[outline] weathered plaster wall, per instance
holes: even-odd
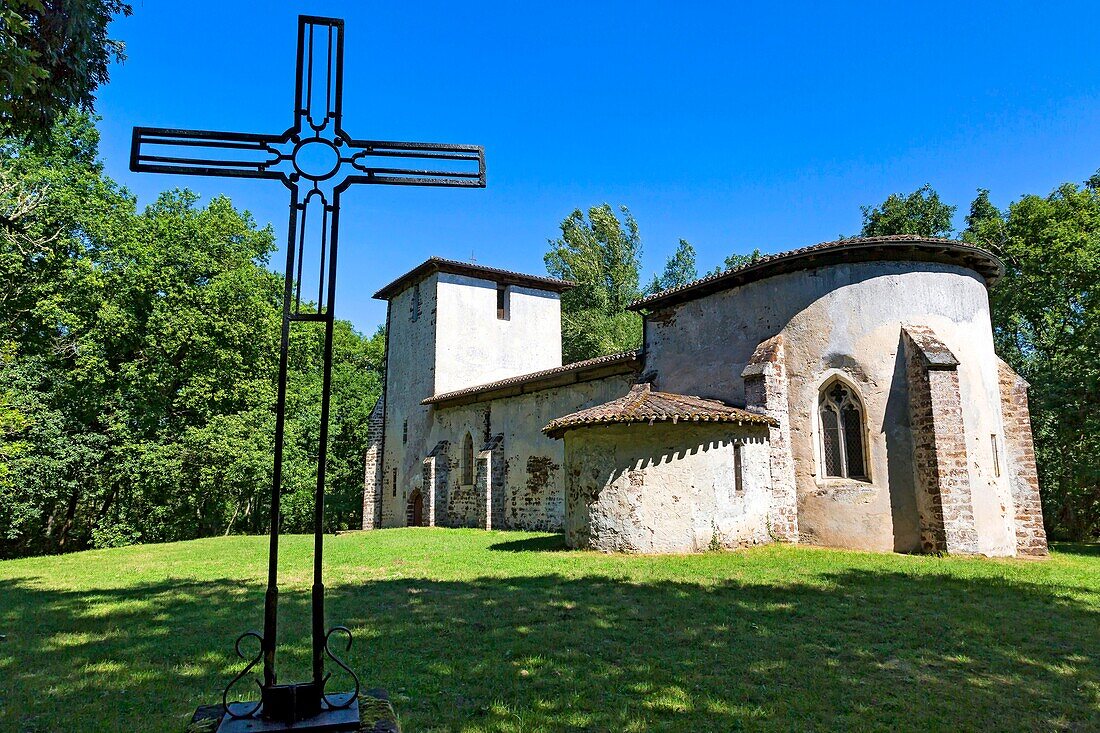
[[[713,538],[726,548],[769,541],[768,518],[771,502],[769,456],[766,427],[658,423],[650,424],[596,426],[571,430],[565,434],[567,508],[565,533],[570,546],[609,551],[656,553],[706,550]],[[742,481],[738,491],[735,479],[735,445],[740,445]]]
[[[771,508],[769,518],[771,535],[776,539],[794,543],[798,541],[798,501],[796,477],[791,448],[788,387],[789,381],[786,370],[785,344],[781,334],[760,343],[743,372],[746,405],[747,409],[767,415],[777,421],[769,430]]]
[[[449,440],[451,466],[447,491],[450,497],[448,517],[437,515],[436,523],[448,526],[484,526],[484,500],[477,486],[482,474],[477,474],[474,485],[463,486],[460,465],[460,448],[468,430],[473,437],[476,451],[492,451],[488,466],[494,504],[490,518],[496,528],[561,531],[565,513],[563,464],[564,450],[562,441],[548,438],[540,430],[554,418],[620,397],[628,391],[634,379],[633,375],[618,375],[470,405],[435,409],[430,442]]]
[[[789,383],[789,414],[798,493],[798,527],[801,541],[861,549],[915,551],[920,545],[904,356],[900,348],[902,323],[929,325],[959,358],[958,374],[979,551],[988,554],[1013,554],[1015,542],[1008,477],[995,477],[990,435],[1002,433],[1001,409],[986,287],[978,275],[963,267],[936,263],[876,262],[832,266],[780,275],[655,312],[648,318],[645,371],[656,371],[656,388],[746,404],[742,372],[758,344],[778,334],[784,335]],[[867,415],[871,482],[824,480],[818,476],[815,418],[819,385],[833,373],[841,373],[859,390]]]
[[[560,299],[557,293],[514,286],[508,286],[508,318],[502,320],[497,318],[497,286],[495,282],[442,272],[438,277],[437,351],[435,355],[436,394],[556,367],[562,365]]]
[[[406,289],[392,298],[389,307],[387,344],[384,439],[380,517],[382,527],[405,526],[407,501],[413,490],[423,484],[423,460],[435,446],[435,442],[429,442],[430,410],[419,403],[434,393],[437,307],[436,292],[437,274],[432,274],[417,285]]]
[[[424,491],[426,508],[435,481],[434,522],[442,525],[483,526],[484,507],[476,509],[473,486],[463,488],[457,465],[465,430],[435,430],[434,409],[420,404],[423,399],[446,392],[561,365],[560,299],[556,293],[515,286],[508,287],[508,319],[497,318],[497,283],[449,273],[435,273],[391,298],[388,343],[384,455],[381,471],[380,526],[403,526],[407,520],[408,499],[417,488]],[[541,437],[540,428],[556,414],[541,422],[522,423],[511,429],[526,436],[529,432]],[[482,415],[473,432],[477,450],[489,439]],[[430,472],[425,471],[424,460],[431,455],[437,456]],[[450,443],[443,453],[439,447],[441,440]]]

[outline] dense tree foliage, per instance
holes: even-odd
[[[561,238],[550,241],[550,250],[544,257],[547,270],[552,276],[576,282],[578,286],[562,295],[562,323],[563,357],[568,363],[639,347],[642,334],[641,320],[637,313],[626,310],[626,306],[639,297],[639,275],[641,244],[637,223],[624,205],[621,220],[609,204],[589,208],[587,219],[581,210],[576,210],[560,224]]]
[[[678,247],[674,253],[667,261],[663,272],[659,275],[655,274],[646,292],[652,294],[668,289],[679,287],[689,283],[697,278],[696,259],[696,253],[694,247],[684,239],[680,239]]]
[[[107,82],[109,63],[123,59],[123,44],[107,37],[107,26],[114,16],[131,14],[130,6],[120,0],[5,0],[0,10],[0,135],[13,135],[23,138],[36,138],[48,135],[51,126],[72,107],[91,111],[95,89]]]
[[[1084,185],[1064,184],[1047,196],[1026,195],[1002,212],[991,203],[988,190],[980,189],[968,212],[961,239],[996,252],[1006,264],[1006,275],[990,292],[996,351],[1031,383],[1030,402],[1045,519],[1052,535],[1080,539],[1100,536],[1100,352],[1100,172]],[[952,234],[951,216],[956,208],[943,204],[927,185],[908,196],[894,194],[880,207],[864,207],[864,234],[912,234],[945,236]]]
[[[862,206],[863,224],[860,236],[878,236],[902,234],[912,234],[930,237],[947,237],[953,232],[952,218],[957,207],[944,204],[928,183],[909,195],[899,194],[892,194],[878,207]]]
[[[714,276],[730,270],[748,266],[762,259],[763,255],[758,247],[748,254],[740,253],[735,253],[726,257],[721,265],[717,266],[708,274]]]
[[[30,147],[8,138],[0,149],[0,479],[0,554],[23,554],[264,529],[270,481],[274,402],[282,279],[265,267],[274,248],[273,235],[222,197],[201,208],[186,190],[167,193],[141,212],[131,196],[104,175],[95,159],[97,135],[88,118],[72,113],[53,129],[50,140]],[[329,521],[335,528],[358,524],[362,481],[361,458],[367,415],[380,390],[381,335],[367,340],[342,321],[336,328],[333,413],[329,468]],[[294,329],[288,406],[285,523],[288,530],[308,529],[314,479],[311,458],[316,457],[321,332]]]
[[[1079,539],[1100,536],[1100,305],[1100,173],[1083,186],[1066,183],[1047,196],[1028,195],[1011,204],[1004,215],[990,204],[987,191],[981,191],[972,205],[963,238],[998,251],[1006,265],[1006,277],[990,293],[998,352],[1031,383],[1030,399],[1046,521],[1056,534]]]
[[[576,282],[579,286],[562,295],[562,323],[563,357],[568,363],[636,348],[641,345],[642,335],[641,317],[625,308],[643,294],[639,290],[642,245],[638,225],[626,206],[620,207],[622,218],[617,217],[610,204],[589,208],[587,216],[578,208],[560,224],[561,238],[549,241],[550,249],[544,258],[549,275]],[[682,237],[676,249],[668,259],[661,274],[655,274],[644,294],[651,294],[690,283],[698,277],[695,248]],[[757,248],[750,254],[732,254],[710,274],[749,264],[762,258]]]

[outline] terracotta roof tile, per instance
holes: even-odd
[[[507,285],[515,285],[561,293],[576,286],[573,282],[537,275],[533,275],[485,266],[474,263],[452,260],[433,256],[380,289],[372,297],[376,299],[388,300],[401,291],[436,271],[451,273],[488,280]]]
[[[630,392],[621,398],[555,419],[542,429],[551,438],[559,438],[568,430],[576,427],[609,424],[672,422],[688,422],[745,423],[761,425],[773,425],[777,422],[772,418],[728,405],[720,401],[691,396],[655,391],[647,384],[640,384],[631,388]]]
[[[1004,268],[999,258],[989,251],[970,245],[958,240],[907,235],[891,235],[875,237],[858,237],[825,242],[793,250],[765,256],[753,262],[636,300],[627,307],[632,310],[660,307],[686,301],[777,274],[836,262],[910,259],[955,262],[972,268],[984,277],[989,286],[1001,277]]]
[[[492,392],[509,387],[537,382],[573,372],[577,372],[599,367],[621,365],[635,369],[640,365],[640,349],[602,356],[533,373],[525,374],[449,392],[438,394],[423,400],[421,404],[428,405],[446,402],[461,398]]]

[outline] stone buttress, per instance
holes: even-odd
[[[1016,547],[1018,556],[1044,556],[1048,554],[1047,541],[1044,527],[1027,394],[1029,384],[1006,363],[999,359],[998,369],[1005,440],[1015,513]]]
[[[769,428],[772,503],[769,518],[771,535],[777,540],[795,543],[799,540],[797,509],[797,496],[795,472],[791,450],[788,387],[783,336],[779,334],[759,344],[742,373],[745,387],[746,409],[775,419],[778,423]]]
[[[913,441],[922,548],[926,552],[977,553],[978,539],[973,510],[965,432],[960,397],[958,369],[959,361],[929,327],[909,325],[902,328],[906,354],[906,372],[909,385],[909,412]]]

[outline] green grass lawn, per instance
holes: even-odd
[[[778,546],[746,551],[671,557],[612,556],[562,551],[558,536],[466,530],[409,529],[343,535],[327,539],[328,619],[351,627],[357,638],[348,658],[367,686],[387,687],[406,731],[583,731],[1100,730],[1100,548],[1062,545],[1046,562],[897,556]],[[223,684],[241,667],[231,648],[238,632],[261,627],[266,538],[231,537],[0,562],[0,712],[2,731],[181,731],[195,706],[216,702]],[[294,536],[283,538],[281,682],[309,677],[308,594],[311,537]]]

